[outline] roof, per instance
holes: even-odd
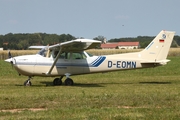
[[[120,42],[119,41],[118,46],[138,46],[139,44],[139,42]]]
[[[116,43],[111,43],[101,44],[101,48],[116,48],[118,46],[139,46],[139,42],[120,42]]]
[[[101,44],[101,48],[116,48],[118,45],[118,43],[108,43],[104,44]]]

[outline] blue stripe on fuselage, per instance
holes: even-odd
[[[107,57],[101,56],[99,57],[94,61],[90,64],[90,67],[98,67],[106,58]]]

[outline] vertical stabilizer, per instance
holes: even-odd
[[[169,31],[164,31],[162,30],[153,40],[144,50],[140,52],[141,59],[142,57],[144,60],[151,61],[156,61],[154,62],[159,61],[166,60],[168,53],[169,50],[174,36],[175,32]]]

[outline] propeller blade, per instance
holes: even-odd
[[[14,62],[13,64],[13,58],[15,62],[15,60],[12,56],[10,51],[9,49],[8,54],[9,59],[7,59],[4,61],[11,63],[12,69],[14,66],[12,65],[16,63]]]
[[[11,58],[12,58],[12,56],[10,52],[10,49],[8,52],[8,57]]]

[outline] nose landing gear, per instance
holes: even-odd
[[[29,76],[28,81],[27,79],[24,83],[24,86],[31,86],[32,84],[30,80],[33,78]]]

